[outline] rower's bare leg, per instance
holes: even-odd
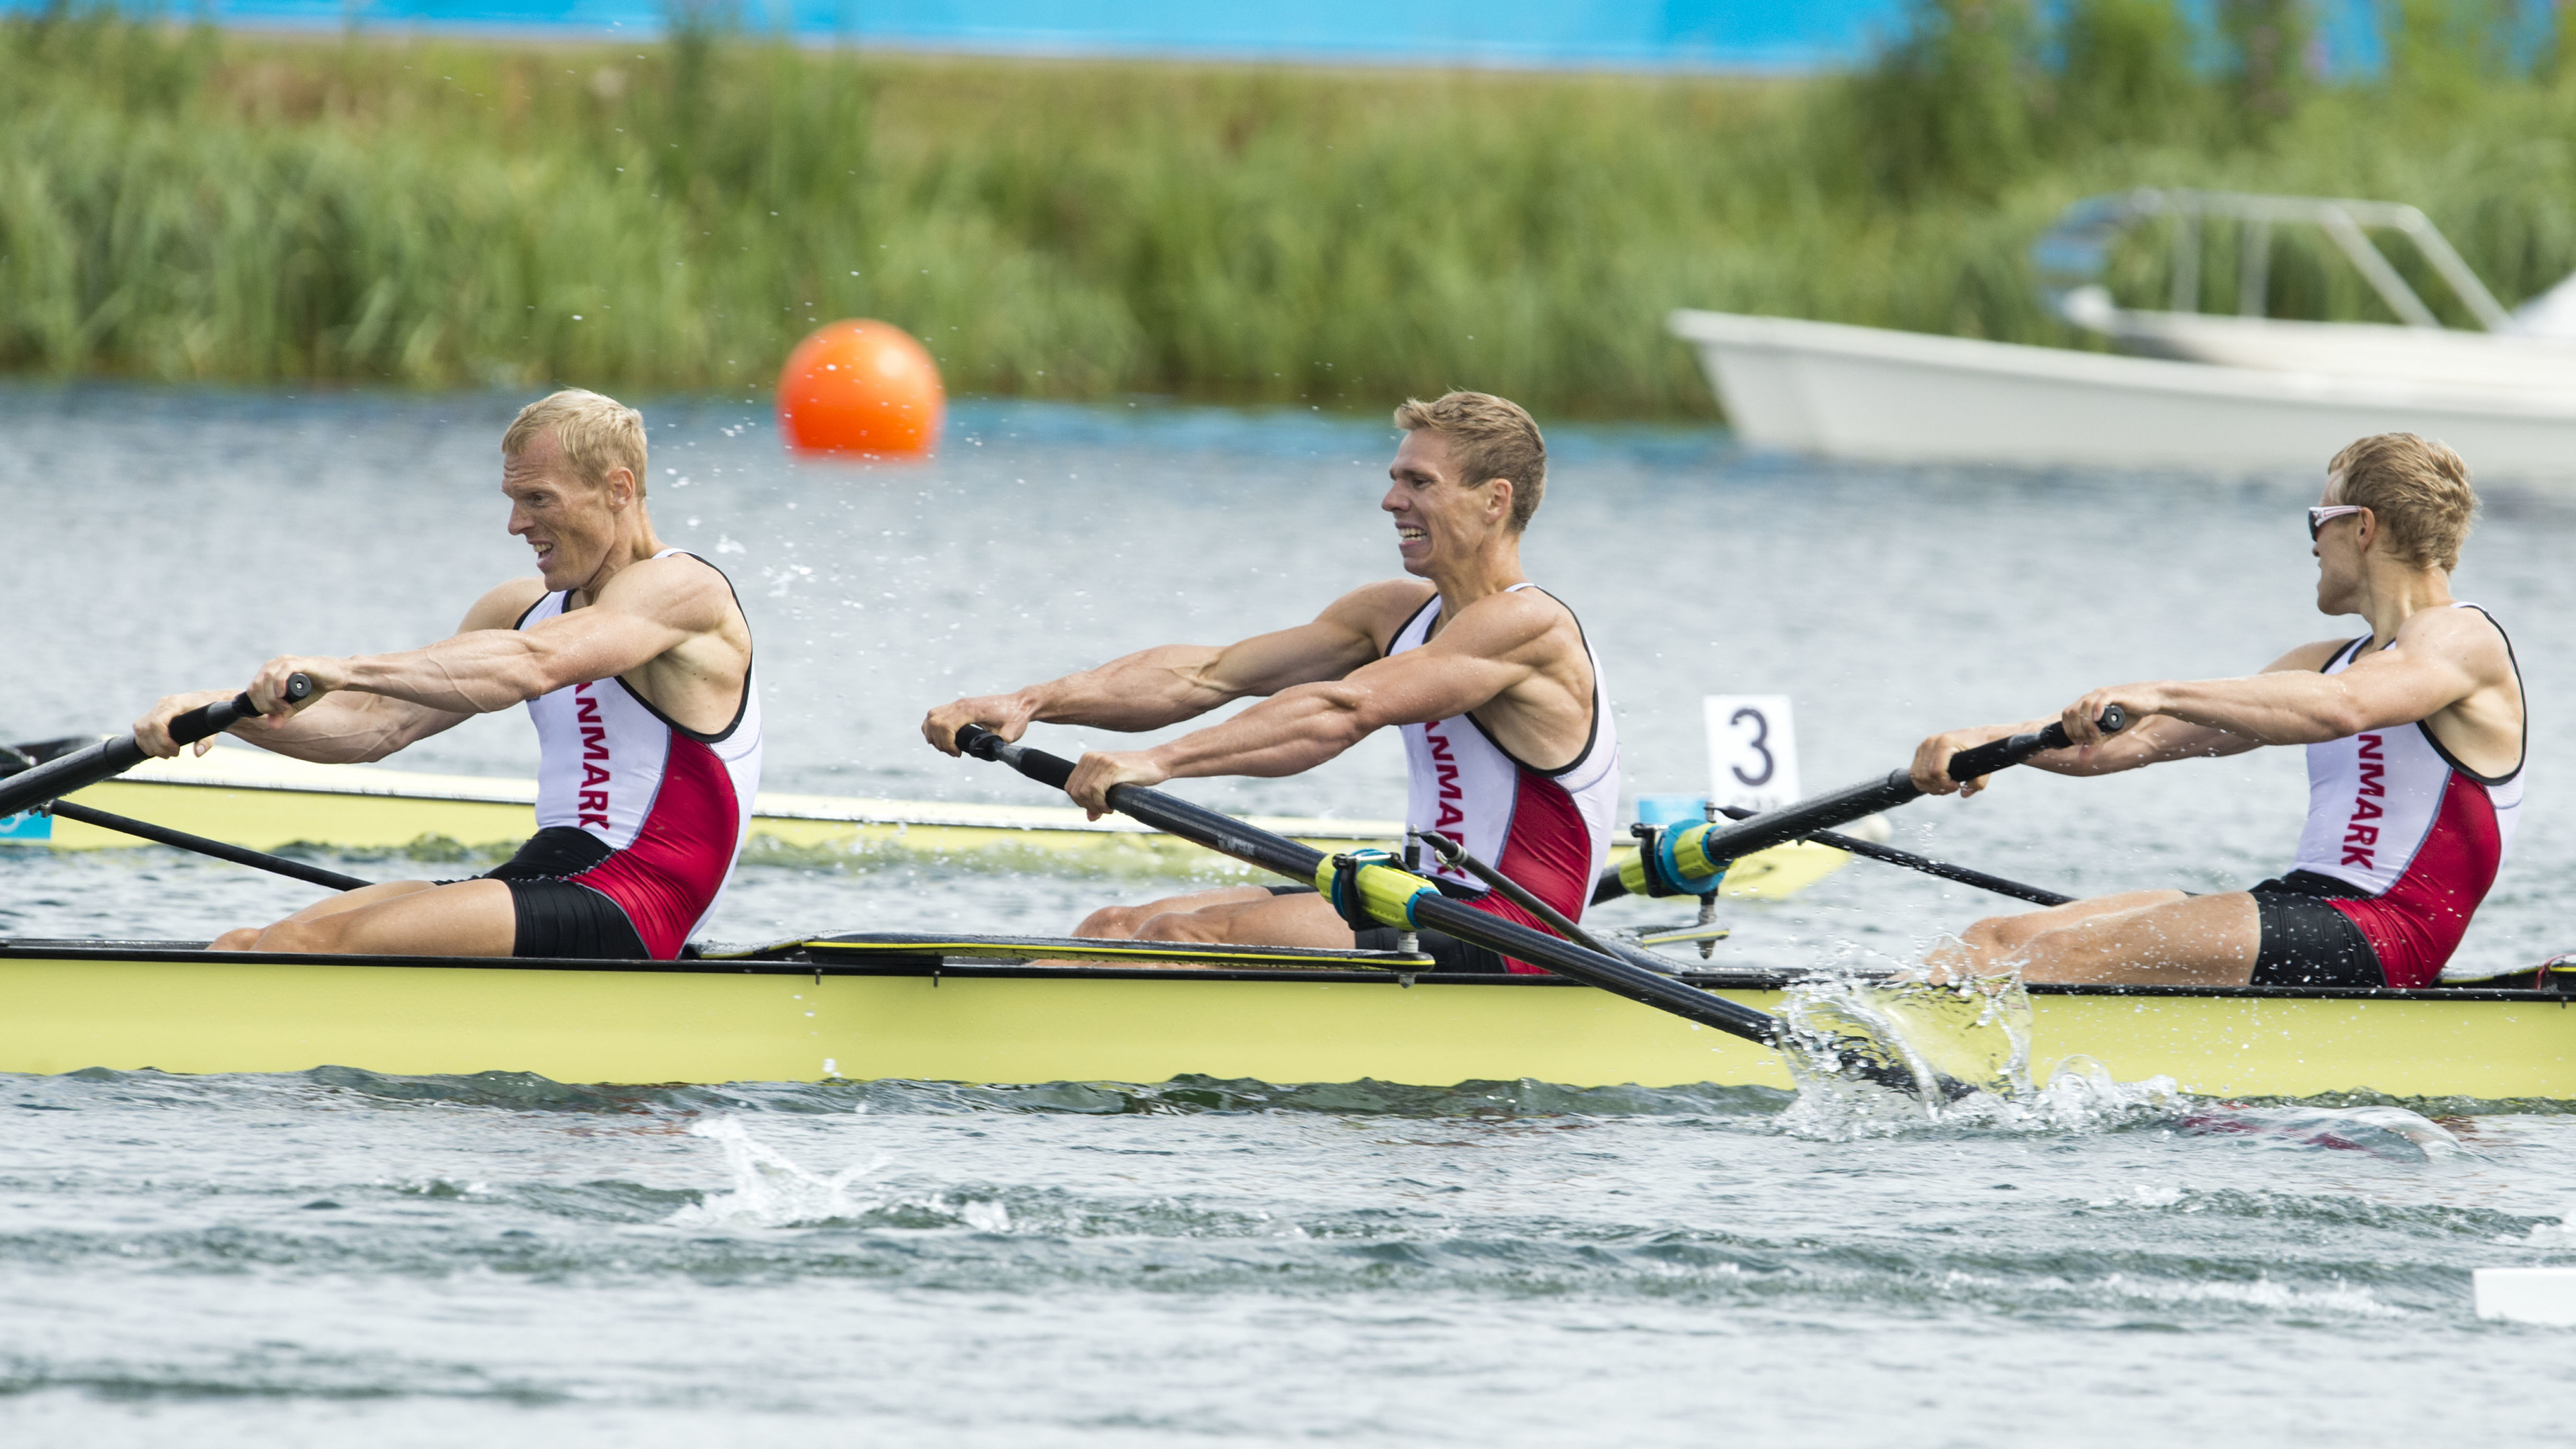
[[[2168,890],[2123,893],[2011,917],[1988,918],[1968,928],[1958,946],[1935,952],[1929,961],[1938,977],[1957,972],[1987,976],[2018,965],[2024,980],[2032,983],[2239,986],[2249,983],[2260,945],[2259,919],[2252,896],[2243,892],[2196,896]]]
[[[377,883],[328,897],[285,918],[285,922],[302,922],[374,904],[378,902],[434,888],[436,883],[424,881],[397,881]],[[224,951],[245,951],[256,949],[264,928],[237,928],[219,935],[206,949]]]
[[[323,897],[285,920],[316,920],[324,915],[339,915],[345,910],[354,910],[422,890],[438,890],[438,882],[427,882],[423,879],[391,879]],[[206,947],[210,951],[251,951],[260,947],[260,936],[269,926],[246,926],[238,931],[225,931]]]
[[[211,949],[303,954],[510,956],[516,945],[516,913],[508,886],[500,881],[478,879],[445,885],[416,882],[385,883],[337,896],[259,931],[226,933]]]
[[[1318,893],[1275,895],[1261,887],[1238,887],[1195,893],[1133,907],[1111,907],[1092,913],[1076,933],[1091,938],[1155,940],[1204,944],[1277,945],[1351,950],[1356,943],[1351,929]]]

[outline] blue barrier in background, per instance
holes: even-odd
[[[746,30],[792,33],[800,39],[935,50],[1074,55],[1131,54],[1240,58],[1445,62],[1513,66],[1581,65],[1771,71],[1808,70],[1856,62],[1901,22],[1904,0],[1809,0],[1788,4],[1743,0],[1304,0],[1284,5],[1216,5],[1190,0],[740,0],[731,17]],[[210,0],[195,6],[182,1],[160,7],[173,17],[203,15],[228,25],[316,28],[523,30],[660,35],[670,8],[653,0]],[[0,0],[0,9],[41,10],[41,0]]]
[[[1197,0],[676,0],[681,8],[726,18],[748,32],[790,34],[805,42],[1010,54],[1093,55],[1791,72],[1853,66],[1904,29],[1909,0],[1365,0],[1308,0],[1238,9]],[[660,36],[667,30],[674,0],[157,0],[126,0],[126,7],[241,26]],[[2310,65],[2329,76],[2376,76],[2388,64],[2384,29],[2402,20],[2392,0],[2311,0]],[[2553,0],[2501,0],[2506,47],[2517,60],[2540,54],[2556,31]],[[2202,35],[2214,33],[2214,0],[2174,0]],[[0,12],[42,10],[47,0],[0,0]]]

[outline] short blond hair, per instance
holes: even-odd
[[[552,430],[566,459],[586,481],[602,485],[612,468],[627,467],[634,479],[638,498],[644,495],[648,456],[645,425],[639,412],[605,396],[582,389],[562,389],[524,407],[505,432],[501,447],[505,457],[518,458],[542,433]]]
[[[1513,533],[1521,532],[1539,507],[1545,488],[1546,452],[1542,434],[1528,412],[1506,399],[1478,392],[1452,391],[1429,403],[1410,398],[1393,412],[1394,424],[1406,431],[1431,430],[1447,439],[1461,486],[1478,487],[1496,477],[1514,485],[1509,522]]]
[[[2340,475],[2338,501],[2370,508],[2394,554],[2415,568],[2438,566],[2446,572],[2455,570],[2479,504],[2465,464],[2453,449],[2411,433],[2388,433],[2362,438],[2342,449],[2329,464],[2329,474]]]

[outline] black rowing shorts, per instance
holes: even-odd
[[[2364,894],[2335,879],[2312,872],[2296,871],[2249,888],[2258,910],[2260,942],[2251,985],[2384,988],[2386,981],[2374,948],[2353,921],[2328,903],[2330,899],[2358,897]]]
[[[516,927],[514,957],[638,961],[654,959],[623,909],[605,893],[571,879],[607,860],[611,848],[584,829],[557,826],[541,829],[508,861],[483,877],[504,882],[512,893]]]
[[[1437,931],[1424,930],[1417,933],[1420,952],[1432,958],[1434,973],[1503,975],[1510,970],[1505,960],[1497,953]],[[1382,926],[1354,932],[1358,949],[1391,952],[1399,949],[1400,930]],[[1274,896],[1318,893],[1311,886],[1288,885],[1267,887]]]

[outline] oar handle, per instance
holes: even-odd
[[[979,725],[970,723],[960,727],[955,738],[961,752],[983,759],[1006,764],[1028,778],[1057,789],[1066,788],[1075,764],[1045,752],[1005,741],[1000,735]]]
[[[118,775],[142,763],[149,756],[131,735],[114,737],[0,780],[0,816],[13,815]],[[232,699],[203,706],[174,717],[170,732],[177,743],[190,744],[210,737],[242,719],[257,714],[246,691]],[[287,692],[290,701],[301,701],[312,693],[312,682],[299,672],[291,676]]]
[[[182,745],[193,744],[223,732],[232,725],[260,714],[246,690],[227,701],[218,701],[189,710],[173,718],[168,727],[173,741]],[[303,672],[290,675],[285,694],[287,704],[299,703],[312,693],[312,681]]]
[[[1997,740],[1954,753],[1945,771],[1952,780],[1964,783],[2007,767],[2021,764],[2040,753],[2069,748],[2072,744],[2062,722],[2052,722],[2042,729]],[[2117,734],[2130,722],[2123,707],[2112,703],[2096,721],[2105,734]]]

